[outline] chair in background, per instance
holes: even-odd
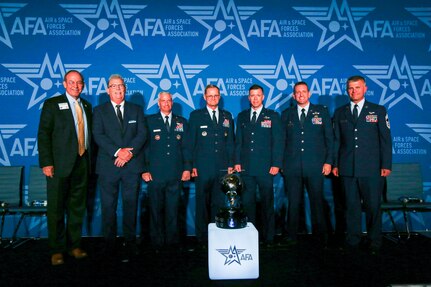
[[[407,241],[411,235],[409,217],[409,212],[416,212],[431,211],[431,202],[425,202],[424,200],[422,176],[420,163],[396,163],[392,165],[392,171],[389,177],[386,178],[386,186],[381,207],[382,211],[387,213],[397,234],[398,240],[401,240],[401,234],[396,225],[391,211],[398,211],[403,213],[406,236]]]
[[[22,200],[23,203],[21,207],[15,210],[16,212],[21,214],[19,221],[14,230],[11,242],[15,248],[24,243],[26,241],[20,242],[16,242],[16,236],[20,226],[24,219],[28,216],[47,216],[47,201],[46,178],[42,171],[40,167],[36,166],[30,166],[29,176],[28,191],[28,200],[26,201]]]
[[[23,166],[0,166],[0,208],[1,216],[0,239],[0,243],[1,245],[3,232],[5,217],[8,213],[11,213],[10,209],[20,206],[21,200],[20,202],[22,187],[22,178]]]

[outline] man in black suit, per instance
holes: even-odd
[[[157,250],[165,245],[170,248],[179,246],[179,228],[178,216],[180,199],[182,188],[182,181],[186,181],[190,180],[191,170],[191,156],[186,144],[188,129],[188,124],[185,118],[172,113],[172,107],[173,103],[171,94],[168,92],[159,92],[158,103],[160,112],[146,117],[149,139],[145,146],[145,171],[142,175],[143,180],[148,183],[149,206],[150,212],[150,235],[152,243]]]
[[[263,88],[258,85],[252,85],[249,89],[249,94],[248,98],[250,102],[251,108],[245,110],[240,113],[237,118],[236,140],[235,147],[235,170],[241,173],[245,187],[242,193],[242,203],[250,221],[256,225],[256,188],[259,188],[260,197],[262,208],[261,212],[262,218],[261,222],[262,226],[257,228],[262,232],[262,239],[269,246],[273,244],[275,232],[274,198],[273,181],[273,177],[278,174],[282,164],[283,150],[283,132],[280,117],[278,113],[272,110],[263,107],[264,93]]]
[[[220,188],[220,179],[224,174],[233,172],[234,136],[234,125],[231,113],[225,110],[219,108],[220,95],[220,91],[218,87],[213,85],[208,85],[205,89],[204,98],[206,102],[206,107],[192,112],[189,119],[190,129],[190,136],[193,164],[192,175],[195,179],[196,189],[196,236],[200,244],[205,246],[208,238],[208,223],[214,222],[217,211],[224,204],[224,195]]]
[[[319,236],[318,238],[323,240],[326,239],[327,231],[324,209],[324,195],[323,191],[324,177],[330,174],[333,161],[332,157],[333,141],[333,135],[332,122],[328,111],[325,106],[312,104],[309,100],[311,96],[306,82],[299,82],[294,85],[293,97],[297,104],[288,108],[282,113],[282,120],[285,138],[284,145],[283,175],[285,182],[285,188],[288,198],[288,238],[294,243],[296,242],[299,223],[300,203],[301,205],[305,185],[310,202],[312,229],[314,234]]]
[[[392,162],[392,144],[388,117],[385,107],[366,101],[365,96],[367,89],[365,79],[361,76],[351,76],[347,82],[347,89],[350,99],[350,103],[340,107],[334,112],[334,162],[333,175],[339,176],[345,193],[346,203],[346,222],[347,226],[346,243],[349,248],[355,248],[361,243],[362,227],[361,221],[362,207],[364,207],[366,214],[367,236],[366,246],[374,253],[381,247],[382,240],[381,229],[382,222],[380,207],[385,177],[390,175]]]
[[[110,98],[109,102],[100,105],[94,109],[93,134],[94,139],[99,147],[96,168],[96,172],[99,176],[99,184],[101,196],[102,216],[102,227],[106,245],[105,252],[111,256],[115,251],[115,241],[117,233],[117,205],[119,192],[121,187],[123,214],[123,231],[124,239],[121,257],[123,262],[129,261],[129,257],[137,252],[136,245],[137,202],[140,185],[141,175],[144,170],[144,146],[147,135],[144,116],[141,106],[125,101],[126,86],[122,77],[118,73],[109,77],[107,92]]]
[[[64,76],[63,85],[66,90],[65,94],[48,99],[44,103],[40,119],[38,134],[38,141],[39,163],[47,179],[48,217],[48,238],[51,255],[51,265],[60,265],[64,263],[63,253],[67,251],[74,258],[79,259],[87,257],[87,253],[81,249],[81,242],[82,224],[86,206],[86,199],[90,169],[90,159],[92,108],[90,103],[79,97],[84,87],[84,79],[80,72],[71,69]]]

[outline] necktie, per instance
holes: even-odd
[[[253,115],[251,120],[252,124],[255,124],[257,119],[257,112],[255,111],[254,110]]]
[[[170,128],[169,121],[169,116],[165,116],[165,125],[168,132],[169,132]]]
[[[123,118],[122,114],[121,109],[120,110],[121,105],[116,105],[116,109],[117,117],[119,121],[121,127],[123,127]]]
[[[215,125],[217,125],[217,119],[215,113],[216,115],[216,111],[214,109],[212,112],[212,120]]]
[[[358,106],[356,103],[353,110],[353,117],[355,122],[357,121],[358,117]]]
[[[76,100],[75,102],[75,109],[77,118],[78,132],[78,153],[81,157],[84,154],[85,150],[85,133],[84,128],[83,113],[82,109],[80,105]]]
[[[303,126],[305,122],[306,115],[305,114],[305,110],[303,107],[301,111],[300,120],[301,126]]]

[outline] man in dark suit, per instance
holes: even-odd
[[[346,222],[347,226],[346,243],[349,248],[356,248],[361,242],[362,227],[361,220],[362,206],[366,211],[367,238],[366,245],[373,253],[378,251],[382,244],[381,225],[381,214],[380,207],[385,177],[390,175],[392,162],[392,146],[389,122],[387,113],[384,107],[364,100],[367,89],[365,79],[361,76],[351,76],[347,82],[347,89],[350,99],[350,103],[340,107],[334,112],[334,162],[333,175],[339,176],[345,193],[346,203]]]
[[[208,232],[208,223],[214,222],[217,211],[223,205],[224,195],[220,188],[220,179],[224,174],[233,172],[234,136],[234,125],[231,113],[225,110],[220,109],[218,105],[220,100],[220,91],[218,87],[213,85],[208,85],[205,89],[204,98],[206,102],[206,107],[192,112],[189,119],[191,148],[193,161],[192,177],[195,177],[196,191],[196,236],[199,242],[203,247],[207,244]]]
[[[137,202],[141,176],[144,169],[144,146],[147,135],[144,116],[141,106],[125,101],[126,86],[122,77],[118,73],[109,77],[107,92],[110,98],[109,102],[100,105],[94,109],[93,136],[95,141],[99,147],[96,168],[96,172],[99,176],[99,184],[101,196],[103,234],[106,242],[105,255],[112,255],[115,251],[115,241],[117,233],[117,205],[119,192],[121,187],[123,214],[123,229],[124,241],[122,245],[121,260],[125,262],[129,261],[129,257],[136,253],[136,236]]]
[[[333,161],[332,157],[333,141],[333,135],[332,122],[328,111],[325,106],[312,104],[309,100],[311,96],[306,82],[299,82],[294,85],[293,97],[297,104],[286,109],[282,114],[282,120],[285,138],[284,145],[284,157],[282,170],[285,182],[285,188],[288,198],[288,238],[294,243],[296,242],[299,223],[300,203],[301,205],[305,185],[310,203],[312,228],[313,234],[319,235],[319,239],[326,239],[327,231],[324,210],[324,195],[323,191],[324,177],[330,174]]]
[[[90,159],[92,108],[90,103],[79,97],[84,87],[84,78],[77,70],[70,70],[64,76],[63,85],[66,90],[65,94],[45,100],[40,118],[38,137],[39,164],[47,178],[48,218],[48,236],[52,265],[60,265],[64,263],[63,253],[68,251],[71,256],[78,259],[87,257],[87,253],[81,249],[81,242],[82,224],[86,206],[86,199],[90,169]]]
[[[178,216],[180,199],[182,188],[182,181],[186,181],[190,180],[191,170],[191,156],[186,144],[188,129],[188,124],[185,118],[172,113],[172,107],[173,103],[171,94],[168,92],[160,92],[158,100],[160,112],[146,117],[149,139],[145,146],[145,171],[142,175],[143,180],[148,183],[149,206],[150,212],[150,235],[152,243],[157,250],[163,246],[170,248],[178,247],[179,241],[179,228]]]
[[[278,174],[282,164],[283,150],[283,132],[280,117],[278,113],[272,110],[263,107],[264,93],[263,88],[258,85],[252,85],[249,89],[249,94],[248,98],[250,102],[251,108],[245,110],[240,113],[237,118],[236,140],[235,147],[235,170],[241,173],[245,187],[242,193],[242,203],[250,221],[256,225],[256,189],[258,186],[262,208],[261,212],[262,216],[262,226],[257,228],[262,232],[262,240],[269,246],[273,244],[275,232],[273,177]]]

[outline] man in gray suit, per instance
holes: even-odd
[[[125,101],[126,88],[123,79],[120,75],[114,74],[109,78],[107,91],[110,101],[96,107],[94,111],[93,132],[94,139],[99,147],[96,168],[96,172],[99,176],[99,184],[101,195],[103,235],[106,241],[106,252],[108,256],[114,254],[115,240],[117,233],[116,217],[118,197],[121,185],[123,211],[123,228],[124,240],[121,258],[123,262],[129,261],[129,257],[137,252],[136,241],[137,202],[140,185],[141,174],[144,170],[144,146],[146,139],[146,131],[144,115],[141,106]]]

